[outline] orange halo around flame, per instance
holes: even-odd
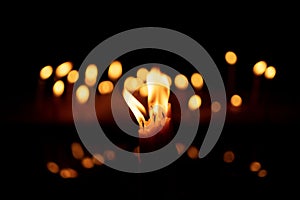
[[[154,126],[163,125],[168,112],[168,104],[170,93],[170,83],[167,75],[161,72],[159,68],[153,67],[147,75],[145,83],[144,83],[147,88],[148,92],[148,110],[150,118],[146,122],[144,115],[146,115],[146,109],[124,86],[123,96],[127,104],[133,113],[140,126],[140,127],[144,128],[146,126],[150,126],[151,123],[153,127]]]

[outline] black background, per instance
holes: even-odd
[[[186,16],[182,10],[171,14],[164,13],[164,9],[144,12],[140,9],[135,10],[133,16],[129,18],[127,12],[118,13],[114,8],[108,8],[109,12],[105,15],[99,11],[83,9],[75,10],[71,8],[51,9],[42,8],[20,12],[16,10],[10,14],[17,18],[3,17],[2,40],[2,50],[1,105],[2,143],[1,148],[4,184],[15,191],[9,195],[19,194],[44,198],[52,195],[56,197],[60,195],[73,196],[81,194],[86,197],[93,196],[100,198],[106,196],[111,198],[116,196],[135,199],[149,198],[200,199],[207,195],[222,195],[226,197],[242,197],[265,195],[288,195],[297,194],[297,180],[300,176],[296,166],[298,155],[297,125],[299,121],[298,74],[298,55],[299,33],[297,29],[298,20],[296,14],[290,7],[286,7],[287,14],[282,14],[283,8],[277,9],[258,5],[246,12],[243,8],[218,12],[213,9],[207,14],[199,14],[204,8],[192,12]],[[239,90],[247,94],[250,89],[253,75],[251,71],[254,63],[263,59],[277,68],[277,75],[272,81],[268,90],[263,89],[270,97],[266,104],[271,112],[259,121],[253,120],[235,123],[234,118],[227,120],[221,137],[215,148],[207,157],[197,160],[191,160],[185,155],[173,164],[156,172],[144,174],[130,174],[116,171],[105,166],[88,171],[80,170],[81,176],[75,179],[64,179],[48,172],[45,165],[52,151],[57,151],[56,147],[67,146],[71,142],[78,139],[74,127],[68,124],[34,123],[24,111],[29,112],[34,101],[40,68],[49,64],[55,66],[67,60],[74,62],[74,66],[79,66],[89,52],[101,42],[111,36],[125,30],[146,26],[157,26],[177,30],[193,38],[206,49],[216,63],[225,81],[227,77],[227,67],[224,60],[225,51],[232,50],[238,54],[239,63],[236,76]],[[267,177],[261,179],[249,170],[249,163],[254,160],[259,160],[268,171]],[[236,161],[230,165],[223,162],[222,157],[226,149],[233,149],[236,153]],[[262,107],[261,113],[265,113],[266,107]],[[67,154],[62,147],[63,154]],[[247,116],[246,112],[241,116]]]

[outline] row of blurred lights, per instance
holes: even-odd
[[[253,71],[254,75],[259,76],[264,75],[264,77],[268,79],[272,79],[275,77],[276,73],[276,68],[273,66],[268,66],[266,61],[262,60],[254,64],[253,69]],[[237,55],[232,51],[228,51],[227,53],[226,51],[225,58],[226,62],[230,65],[235,65],[237,61]]]
[[[54,96],[59,97],[64,93],[65,88],[65,84],[62,78],[66,76],[69,84],[75,83],[79,79],[79,74],[77,70],[73,68],[73,63],[68,61],[61,64],[55,69],[55,74],[56,80],[52,88]],[[89,88],[95,85],[97,80],[98,72],[97,66],[94,63],[87,66],[85,73],[85,84],[78,87],[76,91],[76,98],[78,102],[83,104],[88,101],[90,93]],[[110,94],[114,88],[114,83],[122,76],[122,64],[118,61],[113,61],[108,68],[108,80],[103,81],[98,84],[98,91],[100,95]],[[192,85],[195,90],[201,90],[205,84],[202,75],[199,73],[193,73],[189,80],[184,74],[178,74],[174,79],[174,84],[178,90],[184,90],[188,87],[189,83]],[[147,68],[140,68],[137,72],[135,77],[130,76],[126,78],[124,85],[127,89],[127,90],[132,92],[138,89],[141,96],[147,96],[147,87],[140,87],[146,77],[148,72]],[[254,76],[259,76],[264,75],[265,78],[272,79],[276,76],[276,70],[274,66],[268,66],[266,61],[261,60],[254,64],[253,69]],[[202,101],[201,97],[197,94],[191,96],[188,102],[188,106],[192,111],[200,108]],[[43,80],[49,79],[52,75],[54,71],[52,66],[49,65],[44,67],[40,70],[40,78]],[[235,65],[237,61],[237,56],[232,50],[225,53],[225,61],[230,65]],[[230,102],[233,107],[240,107],[242,104],[242,97],[237,94],[233,94],[230,99]],[[221,104],[216,101],[211,103],[211,108],[212,112],[218,112],[221,108]],[[173,80],[169,77],[170,86]]]
[[[117,159],[114,151],[110,150],[105,150],[102,154],[98,153],[93,156],[91,156],[83,150],[83,148],[80,143],[76,142],[72,142],[71,147],[72,156],[75,160],[79,161],[82,167],[87,170],[98,166],[102,166],[106,161],[111,161]],[[67,167],[61,168],[57,162],[53,161],[46,162],[46,167],[48,171],[54,174],[59,174],[61,178],[75,178],[79,176],[78,170],[73,167]],[[267,170],[263,168],[261,162],[257,161],[253,161],[249,163],[249,171],[257,174],[257,176],[262,178],[267,176]],[[199,150],[195,145],[191,145],[184,154],[188,157],[193,160],[198,160],[199,158],[198,153],[199,155]],[[232,150],[228,150],[223,153],[223,158],[224,163],[230,164],[235,162],[236,158],[235,154]],[[181,143],[177,143],[175,146],[178,154],[180,155],[183,154],[186,147]],[[137,154],[139,146],[132,151]],[[138,154],[135,155],[138,157]]]

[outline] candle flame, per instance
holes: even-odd
[[[127,104],[134,115],[136,119],[139,124],[142,131],[139,131],[140,134],[149,134],[149,132],[153,132],[158,131],[162,128],[165,123],[168,116],[169,106],[170,86],[170,82],[168,76],[160,71],[160,69],[154,66],[147,74],[143,87],[147,87],[147,98],[149,119],[146,121],[145,116],[147,113],[146,109],[143,104],[134,97],[134,95],[129,92],[125,86],[123,92],[123,96]]]

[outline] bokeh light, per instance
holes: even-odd
[[[73,66],[72,62],[68,62],[70,61],[66,62],[65,62],[59,65],[56,69],[56,76],[60,78],[65,76],[72,70]]]
[[[112,92],[114,88],[114,86],[112,82],[107,80],[108,81],[103,81],[98,85],[98,89],[99,93],[103,95],[108,94]]]
[[[235,157],[235,155],[233,151],[229,150],[225,152],[223,156],[223,158],[224,162],[228,163],[232,163],[234,161]]]
[[[64,91],[65,86],[63,81],[62,80],[58,80],[54,83],[53,88],[53,94],[58,97],[62,95]]]
[[[189,109],[193,111],[194,110],[195,110],[199,109],[202,103],[202,101],[199,95],[195,95],[191,96],[188,102],[188,105]]]
[[[226,51],[225,58],[226,62],[231,65],[234,65],[237,61],[237,55],[232,51],[228,51],[227,53]]]
[[[122,65],[120,61],[113,61],[110,65],[108,71],[108,75],[109,79],[113,80],[114,81],[118,79],[122,74]]]
[[[74,83],[78,80],[79,76],[79,74],[77,70],[72,70],[68,73],[67,77],[67,81],[70,83]]]
[[[250,164],[250,171],[255,172],[259,171],[261,169],[261,165],[260,162],[256,161],[252,162]]]
[[[76,97],[78,102],[82,104],[84,104],[89,98],[89,88],[85,85],[81,85],[77,88],[76,93]]]
[[[264,73],[265,78],[269,79],[273,79],[275,77],[276,73],[276,68],[274,66],[271,66],[267,67]]]
[[[179,74],[175,76],[174,83],[177,88],[181,90],[183,90],[187,88],[188,86],[188,80],[186,76],[182,74]]]
[[[191,77],[191,83],[193,87],[197,89],[201,89],[202,88],[204,83],[202,75],[199,73],[193,73]]]
[[[264,61],[258,61],[253,67],[253,73],[257,76],[258,76],[262,75],[265,71],[267,67],[267,63]]]
[[[53,69],[52,66],[49,65],[44,67],[40,70],[40,78],[44,80],[49,78],[52,74],[53,73]]]
[[[236,107],[240,107],[242,104],[242,99],[239,95],[235,94],[231,97],[230,101],[232,106]]]

